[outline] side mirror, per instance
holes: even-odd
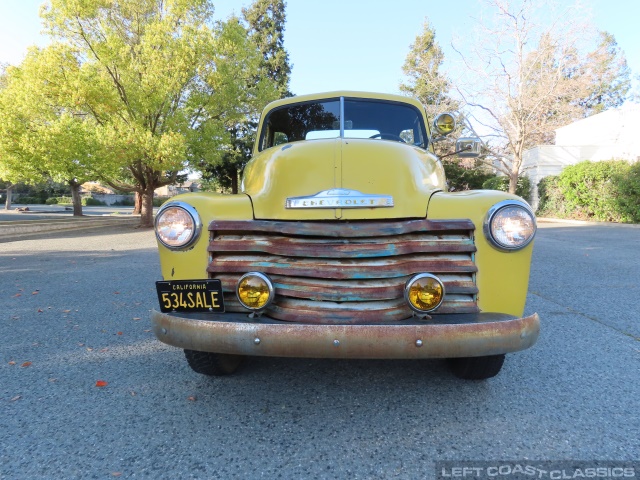
[[[455,150],[457,154],[460,158],[474,158],[478,157],[481,153],[482,142],[479,138],[475,137],[461,137],[456,141],[456,145]]]

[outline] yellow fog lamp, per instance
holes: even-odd
[[[453,115],[449,113],[442,113],[435,118],[433,125],[435,131],[440,135],[445,136],[451,133],[455,128],[456,124],[455,119]]]
[[[164,204],[159,210],[156,216],[155,223],[155,228],[156,236],[160,243],[169,248],[175,250],[184,249],[190,246],[196,241],[200,234],[202,228],[202,224],[199,216],[195,208],[190,205],[183,202],[176,201]]]
[[[444,299],[445,291],[444,285],[440,279],[434,275],[427,273],[422,273],[414,276],[407,281],[405,288],[405,299],[411,308],[418,313],[425,313],[430,312],[438,308]]]
[[[260,311],[266,308],[270,303],[274,296],[274,290],[272,282],[266,275],[259,272],[250,272],[243,275],[239,280],[237,284],[236,291],[237,297],[241,304],[246,308],[255,311]]]

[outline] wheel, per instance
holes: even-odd
[[[454,375],[460,378],[468,380],[481,380],[490,378],[496,376],[500,371],[504,362],[505,354],[479,357],[455,358],[448,359],[449,365]]]
[[[185,349],[184,352],[188,363],[192,370],[201,374],[213,376],[222,376],[234,373],[242,364],[246,358],[242,355],[220,354],[190,350]]]

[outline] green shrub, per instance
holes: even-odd
[[[604,221],[624,221],[620,215],[615,185],[616,179],[624,175],[630,166],[626,161],[615,161],[597,162],[585,161],[565,168],[559,176],[558,184],[564,196],[567,210],[581,217]]]
[[[57,201],[58,204],[63,205],[72,205],[72,197],[64,196],[60,196],[62,197],[55,197]]]
[[[597,162],[585,161],[565,168],[558,177],[545,177],[538,185],[540,201],[537,214],[562,218],[619,222],[640,222],[640,165],[618,160]]]
[[[570,216],[566,210],[566,202],[562,193],[558,185],[558,176],[550,176],[542,178],[538,185],[538,194],[539,198],[538,209],[536,213],[539,216],[549,216],[561,218],[566,218]]]
[[[52,205],[56,204],[63,205],[72,205],[73,202],[72,197],[63,196],[61,197],[52,197],[47,199],[46,202],[47,205]],[[99,200],[95,199],[91,197],[81,197],[81,206],[92,206],[105,205],[105,203]]]
[[[104,206],[105,202],[96,199],[92,197],[83,197],[82,201],[82,205],[87,206]]]
[[[509,178],[506,176],[494,176],[483,183],[482,188],[492,190],[497,190],[505,192],[508,192],[509,188]],[[530,178],[524,175],[518,178],[516,189],[516,194],[529,202],[531,201],[531,192],[532,194]]]
[[[44,204],[44,200],[38,197],[27,196],[23,196],[21,195],[15,203],[24,204]]]
[[[616,201],[621,217],[626,222],[640,223],[640,161],[630,165],[623,175],[616,174],[613,179],[613,183],[616,189]]]
[[[467,168],[460,165],[457,161],[444,160],[443,165],[447,181],[449,187],[449,191],[459,191],[481,189],[484,183],[495,176],[494,174],[486,172],[479,168]]]
[[[154,197],[153,200],[153,206],[155,207],[159,207],[164,203],[170,199],[172,197]]]

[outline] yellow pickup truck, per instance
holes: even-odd
[[[244,170],[240,194],[192,193],[176,196],[159,209],[155,222],[163,280],[156,282],[160,308],[151,315],[155,334],[160,341],[184,349],[189,366],[198,373],[221,376],[235,372],[247,356],[383,359],[445,358],[457,377],[478,380],[495,376],[503,365],[505,354],[528,348],[536,342],[539,331],[538,314],[523,317],[536,222],[530,206],[519,197],[498,191],[448,192],[443,166],[433,149],[433,142],[454,130],[454,116],[442,114],[429,126],[423,106],[413,99],[392,95],[344,91],[287,98],[271,103],[262,112],[252,158]],[[479,140],[460,138],[457,144],[462,156],[478,155]]]

